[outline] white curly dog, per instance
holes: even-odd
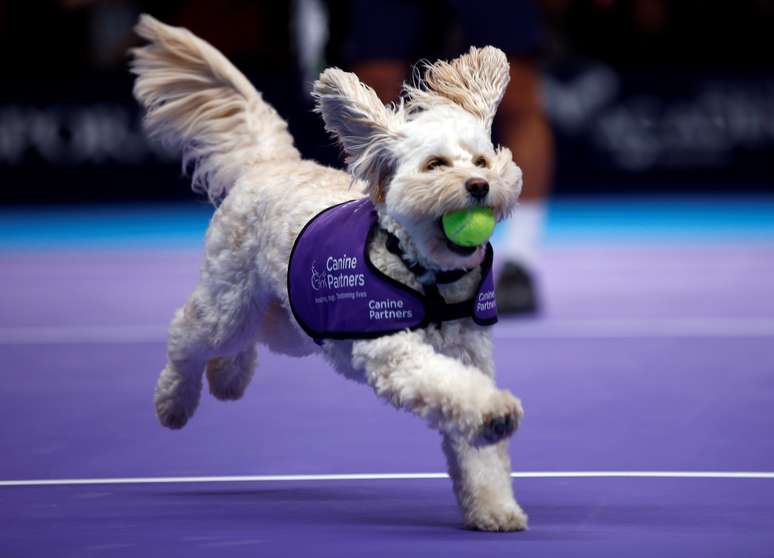
[[[205,258],[197,287],[170,323],[167,364],[161,373],[155,392],[156,413],[164,426],[181,429],[197,409],[205,371],[211,394],[222,400],[241,398],[255,370],[258,343],[275,352],[301,356],[320,351],[340,374],[367,384],[394,406],[417,414],[441,432],[451,480],[467,527],[489,531],[525,530],[528,519],[513,497],[507,442],[523,413],[519,399],[495,385],[490,331],[467,317],[370,339],[323,340],[319,345],[304,333],[291,312],[286,277],[290,252],[303,226],[326,207],[369,196],[378,212],[379,229],[369,247],[370,260],[384,274],[420,292],[434,282],[436,274],[451,270],[469,270],[456,281],[436,286],[447,304],[470,299],[480,281],[485,245],[464,249],[447,240],[439,223],[444,213],[474,206],[491,207],[498,221],[512,213],[521,190],[522,175],[509,150],[491,144],[491,124],[510,77],[506,56],[495,47],[475,48],[455,60],[427,65],[422,78],[404,86],[402,101],[388,107],[353,74],[330,67],[315,82],[313,93],[327,130],[338,139],[346,156],[349,174],[300,158],[285,123],[235,67],[220,52],[185,29],[170,27],[144,14],[135,29],[149,44],[133,50],[134,94],[146,110],[145,126],[150,134],[182,148],[185,163],[193,166],[193,184],[218,206],[206,235]],[[400,242],[400,254],[387,249],[387,240],[391,235]],[[422,275],[411,271],[411,263],[421,265]]]

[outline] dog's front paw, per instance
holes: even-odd
[[[483,423],[479,432],[479,438],[480,442],[487,444],[495,443],[511,435],[517,428],[524,413],[520,400],[514,396],[507,390],[501,390],[496,393],[483,413]]]
[[[489,508],[482,508],[465,515],[465,527],[469,529],[484,531],[503,532],[522,531],[527,529],[528,523],[528,517],[518,505],[514,502],[510,502],[502,506]]]

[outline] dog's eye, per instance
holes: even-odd
[[[427,161],[424,166],[424,171],[430,171],[442,167],[448,166],[451,164],[447,160],[443,158],[437,157],[438,158],[433,158]]]
[[[489,162],[488,161],[484,156],[480,155],[481,156],[476,157],[474,161],[475,166],[483,168],[487,168],[489,166]]]

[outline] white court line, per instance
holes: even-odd
[[[709,337],[715,338],[732,337],[774,337],[774,318],[664,318],[660,319],[561,319],[501,321],[493,330],[495,339],[582,338],[640,338]],[[140,325],[136,326],[63,326],[41,327],[0,327],[0,345],[55,344],[83,343],[88,344],[126,344],[164,342],[168,333],[166,327],[158,325]]]
[[[445,479],[449,476],[445,473],[366,473],[364,474],[322,474],[300,475],[260,475],[226,476],[174,477],[83,478],[61,479],[5,480],[0,482],[0,487],[94,485],[158,484],[209,483],[264,482],[329,481],[386,480],[412,480]],[[716,471],[538,471],[536,472],[515,472],[510,474],[514,478],[698,478],[721,479],[774,479],[774,471],[746,471],[738,472]]]

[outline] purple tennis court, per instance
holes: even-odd
[[[677,214],[683,226],[653,219],[649,206],[589,202],[553,205],[542,267],[543,312],[537,319],[501,320],[494,330],[499,383],[522,397],[527,415],[511,446],[516,494],[530,517],[530,529],[524,533],[488,534],[462,530],[437,436],[419,421],[378,401],[369,389],[340,378],[318,358],[292,359],[261,352],[257,374],[243,401],[226,404],[204,395],[199,412],[182,432],[160,428],[152,408],[152,388],[165,359],[165,327],[194,284],[201,259],[197,244],[207,214],[170,208],[173,219],[145,210],[86,223],[75,214],[5,215],[0,253],[0,374],[0,556],[213,556],[347,556],[376,555],[423,556],[773,556],[774,550],[774,243],[772,202],[665,206],[659,215]],[[36,235],[53,221],[61,236],[44,243]],[[109,220],[141,224],[114,237]]]

